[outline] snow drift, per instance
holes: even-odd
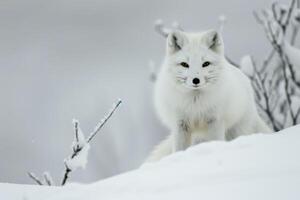
[[[226,199],[235,200],[248,199],[265,200],[300,199],[300,125],[272,134],[259,134],[248,136],[242,136],[231,142],[210,142],[192,147],[184,152],[179,152],[167,157],[156,163],[146,164],[136,170],[88,185],[70,184],[64,187],[30,186],[26,185],[0,184],[0,199],[19,200],[40,200],[44,199],[55,200],[70,200],[127,199],[131,200],[138,199],[170,199],[174,200],[179,199]]]

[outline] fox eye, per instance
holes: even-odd
[[[189,68],[189,65],[185,62],[181,62],[180,65],[186,68]]]
[[[206,67],[210,65],[211,63],[208,61],[207,61],[203,63],[202,66],[202,67]]]

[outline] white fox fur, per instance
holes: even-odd
[[[158,160],[167,155],[177,151],[183,150],[192,145],[206,141],[217,140],[228,140],[233,139],[241,135],[246,135],[261,132],[272,132],[258,114],[250,81],[239,69],[232,65],[225,59],[222,39],[218,32],[212,30],[199,33],[189,33],[178,31],[169,34],[167,41],[167,49],[165,61],[159,73],[155,88],[155,104],[157,112],[161,120],[170,130],[172,134],[168,138],[155,148],[147,160],[147,162]]]

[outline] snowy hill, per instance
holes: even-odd
[[[147,164],[136,170],[88,185],[84,185],[70,184],[63,188],[40,186],[31,186],[8,184],[4,183],[0,184],[0,199],[19,200],[40,200],[44,199],[55,200],[79,200],[86,199],[91,200],[106,199],[126,199],[131,200],[152,199],[181,199],[206,199],[222,199],[239,200],[243,199],[280,200],[284,199],[293,200],[300,199],[300,125],[299,125],[274,134],[265,135],[261,134],[241,137],[231,142],[212,142],[203,144],[190,148],[184,152],[180,152],[170,156],[155,164]]]

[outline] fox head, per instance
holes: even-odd
[[[191,90],[200,90],[208,87],[216,83],[220,76],[222,69],[224,58],[224,49],[222,39],[218,32],[213,30],[199,33],[187,33],[180,31],[176,31],[169,34],[167,40],[167,48],[166,63],[171,76],[171,80],[179,87],[184,88]]]

